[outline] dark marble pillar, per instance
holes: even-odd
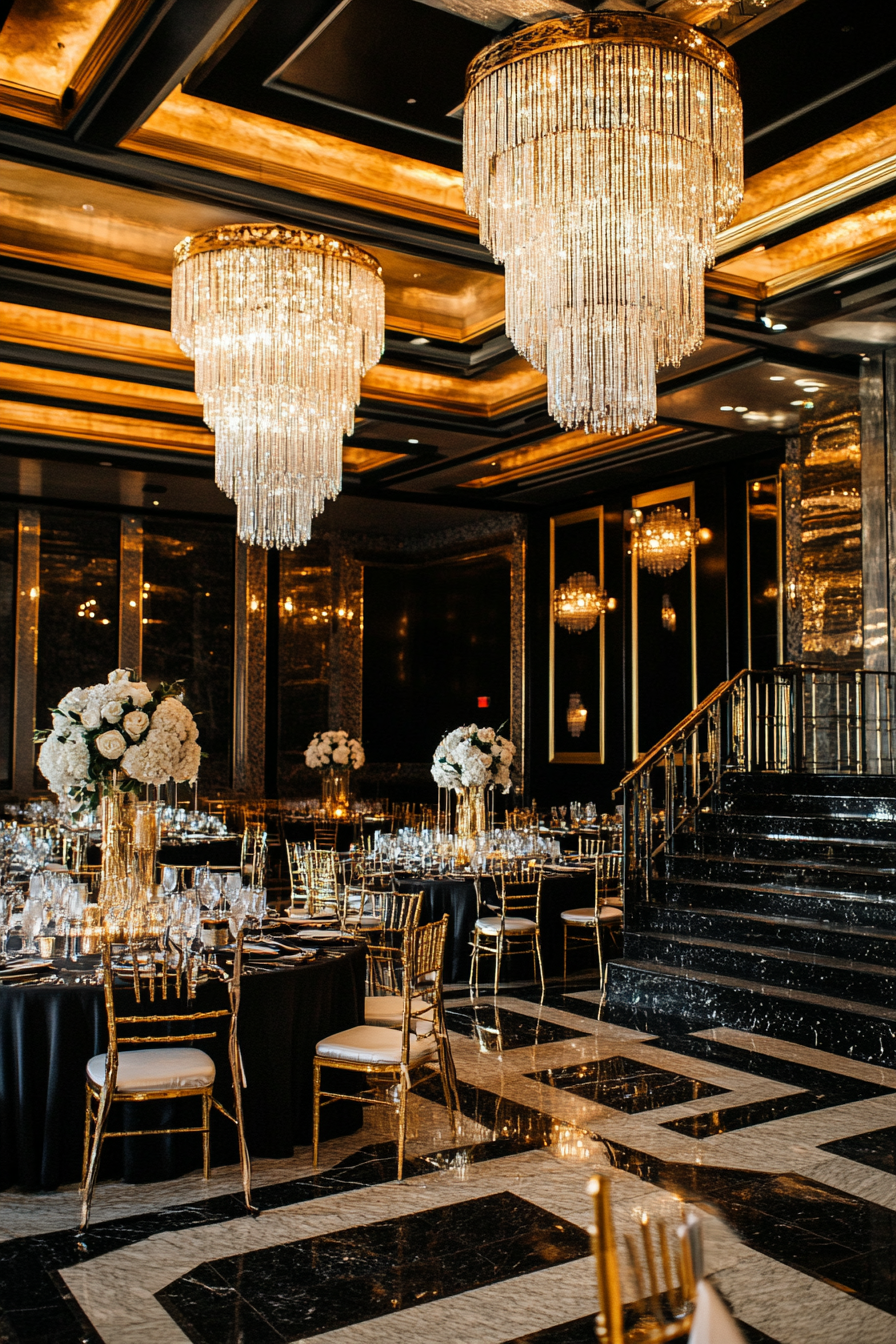
[[[864,667],[874,671],[896,671],[896,348],[863,362],[861,376],[863,553],[864,607]]]

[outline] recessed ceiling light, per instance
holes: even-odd
[[[792,406],[801,407],[805,403],[801,400],[795,400],[791,401],[790,405]]]
[[[100,461],[98,465],[102,467],[112,467],[113,463],[109,461]]]
[[[785,381],[785,376],[781,375],[774,375],[769,377],[769,381],[773,381],[776,382],[781,381]]]
[[[418,336],[411,339],[409,343],[416,346],[428,345],[430,342],[428,338],[422,336]]]
[[[733,411],[734,407],[731,405],[724,405],[720,407],[720,411],[727,412]]]
[[[411,445],[415,445],[419,443],[419,440],[416,438],[410,438],[406,441]]]
[[[773,331],[783,331],[787,330],[787,324],[779,322],[777,323],[773,323],[771,329]]]
[[[413,98],[408,98],[407,100],[407,104],[410,105],[416,104],[417,99]]]
[[[735,412],[741,413],[748,410],[747,406],[741,405],[734,407]]]
[[[82,211],[88,213],[92,213],[95,211],[95,207],[92,204],[86,203],[82,205]]]

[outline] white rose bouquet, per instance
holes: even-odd
[[[365,754],[361,744],[356,738],[350,738],[345,730],[328,730],[314,735],[305,752],[305,763],[309,768],[323,770],[334,766],[359,770],[365,763]]]
[[[95,810],[101,797],[115,788],[138,793],[141,784],[191,780],[197,776],[200,760],[197,729],[193,716],[184,704],[181,684],[163,684],[153,693],[144,682],[132,682],[130,669],[118,669],[109,674],[107,682],[70,691],[52,711],[53,727],[35,732],[35,741],[42,743],[37,764],[53,792],[76,813]]]
[[[431,773],[438,786],[457,790],[464,787],[499,785],[506,794],[511,786],[511,768],[516,749],[513,743],[491,728],[481,728],[473,724],[455,729],[441,741],[435,751]]]

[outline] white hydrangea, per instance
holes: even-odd
[[[68,799],[70,790],[82,788],[88,784],[88,774],[90,766],[90,753],[85,736],[79,729],[70,728],[62,734],[54,733],[44,741],[38,756],[38,767],[61,802]]]
[[[366,757],[361,743],[356,738],[350,738],[346,731],[340,729],[321,732],[314,735],[305,752],[305,764],[312,769],[325,769],[335,765],[359,769],[364,765]]]
[[[438,786],[457,790],[466,787],[500,786],[506,794],[511,786],[510,768],[515,754],[515,745],[492,728],[480,728],[475,723],[456,729],[446,735],[435,750],[431,774]]]

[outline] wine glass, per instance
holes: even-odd
[[[42,897],[29,896],[24,905],[21,920],[22,936],[23,940],[22,951],[34,955],[37,951],[35,938],[43,922],[43,901]]]
[[[248,893],[241,889],[231,897],[228,923],[231,936],[236,939],[245,921],[249,904]]]
[[[7,943],[16,892],[15,888],[6,887],[0,890],[0,964],[5,964],[7,960]]]
[[[166,865],[162,867],[161,878],[161,886],[166,896],[170,896],[177,890],[179,874],[176,867]]]
[[[225,893],[228,901],[232,904],[233,900],[236,895],[242,888],[242,873],[234,871],[227,874],[225,882]]]

